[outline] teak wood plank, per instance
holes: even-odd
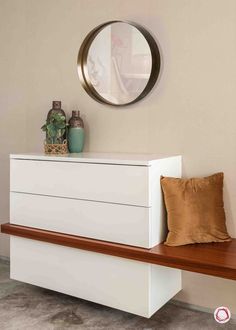
[[[150,249],[141,248],[120,244],[71,235],[50,231],[29,227],[21,226],[8,223],[0,225],[2,233],[13,235],[35,240],[86,250],[139,261],[190,271],[229,279],[236,280],[236,238],[230,242],[218,243],[196,244],[177,247],[170,247],[163,244],[159,244]]]

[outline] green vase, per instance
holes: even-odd
[[[78,111],[72,111],[72,116],[69,121],[68,138],[68,145],[70,153],[79,153],[83,151],[84,143],[84,137],[85,137],[83,120],[80,117],[80,112]]]

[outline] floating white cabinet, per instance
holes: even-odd
[[[166,233],[165,217],[160,184],[160,175],[181,177],[181,156],[162,158],[150,155],[104,154],[83,153],[64,156],[26,155],[11,155],[10,210],[10,220],[13,224],[37,228],[96,239],[146,248],[150,248],[164,240]],[[11,236],[11,274],[12,278],[93,301],[144,316],[149,317],[181,289],[181,279],[179,270],[97,253]]]
[[[163,206],[160,179],[161,175],[181,177],[181,156],[157,159],[149,156],[139,156],[131,155],[127,160],[127,154],[121,162],[116,154],[113,159],[102,155],[94,157],[89,153],[89,158],[35,156],[29,155],[11,155],[11,177],[10,188],[11,192],[10,205],[10,218],[12,223],[71,234],[142,247],[150,248],[164,240],[166,234],[165,215]]]

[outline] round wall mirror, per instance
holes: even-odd
[[[81,83],[88,94],[96,100],[102,103],[117,106],[124,106],[138,101],[148,94],[153,87],[158,77],[160,70],[160,53],[157,45],[153,37],[142,27],[134,23],[119,21],[111,21],[97,27],[88,34],[80,48],[78,56],[78,72]]]

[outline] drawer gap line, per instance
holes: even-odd
[[[110,202],[98,200],[86,199],[70,197],[61,196],[44,194],[32,193],[28,192],[14,191],[10,191],[11,193],[20,194],[30,195],[47,197],[52,198],[57,198],[74,200],[85,201],[98,203],[102,203],[116,205],[126,206],[130,207],[147,208],[147,209],[152,207],[153,206],[149,206],[130,204],[126,204],[115,202]]]

